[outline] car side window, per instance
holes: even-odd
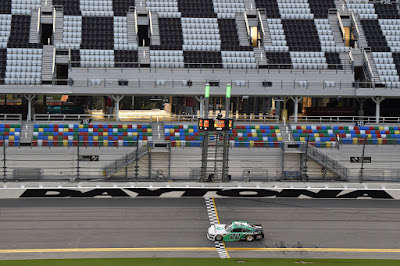
[[[252,231],[246,228],[243,228],[243,232],[250,232]]]
[[[231,231],[233,232],[242,232],[242,228],[236,228]]]

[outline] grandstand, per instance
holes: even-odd
[[[350,166],[342,162],[336,168],[328,165],[338,160],[334,151],[346,144],[398,145],[400,141],[399,119],[387,117],[397,116],[400,93],[400,5],[395,1],[339,0],[53,0],[5,0],[0,2],[0,105],[0,145],[33,148],[65,147],[73,155],[76,149],[114,146],[123,150],[126,158],[136,157],[136,168],[139,154],[131,155],[129,147],[143,148],[143,154],[147,154],[147,141],[153,149],[156,143],[168,143],[168,147],[183,149],[201,147],[203,136],[196,123],[206,83],[211,85],[210,114],[215,115],[224,108],[225,85],[232,84],[230,113],[237,121],[229,136],[231,148],[242,152],[230,154],[238,157],[247,148],[277,148],[273,161],[283,165],[283,155],[293,158],[292,166],[267,166],[275,172],[270,177],[298,178],[303,166],[304,142],[313,154],[314,170],[322,164],[323,171],[328,169],[333,178],[346,179],[357,174],[345,170]],[[120,121],[120,109],[134,111],[152,108],[164,109],[166,116],[135,117],[129,121]],[[104,173],[95,174],[108,178],[134,169],[130,158],[120,164],[114,163],[121,159],[116,156],[109,162],[117,164],[108,173],[107,162],[95,167],[105,168]],[[190,169],[177,175],[194,176],[200,165],[194,163]],[[236,177],[243,177],[246,164],[237,163]],[[323,155],[319,148],[331,148],[332,156]],[[146,164],[152,177],[150,156]],[[87,113],[68,117],[67,112]],[[291,152],[288,143],[296,144]],[[160,161],[167,159],[160,152]],[[167,156],[171,161],[171,150]],[[96,111],[100,119],[95,118]]]
[[[249,114],[267,114],[276,109],[280,116],[296,115],[294,106],[300,105],[302,114],[322,107],[349,108],[341,114],[357,115],[366,112],[370,115],[391,114],[397,102],[400,64],[398,30],[400,19],[398,5],[393,1],[339,0],[304,0],[300,1],[284,0],[229,0],[225,1],[213,0],[196,1],[192,0],[99,0],[95,1],[59,0],[9,0],[1,2],[0,19],[0,78],[2,94],[23,97],[24,117],[32,107],[31,102],[38,104],[43,95],[63,95],[89,97],[104,96],[112,100],[117,114],[120,101],[135,101],[125,96],[150,97],[156,95],[172,106],[173,113],[190,112],[196,114],[198,104],[194,97],[202,95],[205,82],[210,82],[213,96],[218,97],[224,94],[223,86],[231,82],[233,101],[232,111]],[[386,103],[380,112],[379,106],[385,97]],[[28,95],[39,95],[38,99]],[[33,117],[29,111],[28,120]]]

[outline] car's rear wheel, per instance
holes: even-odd
[[[221,235],[217,235],[215,238],[216,241],[221,241],[223,237]]]
[[[252,235],[247,235],[246,237],[246,241],[250,242],[254,240],[254,236]]]

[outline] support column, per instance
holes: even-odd
[[[287,106],[287,102],[289,99],[290,98],[284,97],[283,104],[283,108],[281,114],[282,120],[283,118],[284,117],[287,122],[288,119],[288,113]]]
[[[25,98],[28,102],[28,106],[27,121],[31,121],[32,117],[32,100],[37,96],[35,95],[24,95]]]
[[[380,103],[384,100],[386,99],[383,97],[373,97],[372,99],[376,104],[376,123],[379,123],[380,117]]]
[[[119,108],[120,102],[124,97],[125,96],[117,95],[112,95],[111,97],[114,101],[114,107],[115,105],[114,112],[115,116],[116,114],[116,121],[120,121],[119,116]]]
[[[357,100],[359,103],[358,117],[359,116],[364,116],[364,102],[368,99],[366,98],[357,98]]]
[[[135,106],[134,102],[135,104],[134,100],[135,102],[135,96],[132,96],[132,100],[130,101],[132,101],[131,105],[131,109],[134,110]]]
[[[201,118],[205,117],[204,110],[205,108],[204,104],[205,106],[205,98],[203,96],[197,97],[199,96],[195,96],[196,100],[199,102],[200,106],[200,116]]]
[[[294,122],[296,122],[297,124],[298,118],[298,105],[299,103],[302,99],[302,97],[291,97],[292,101],[293,99],[294,105]]]

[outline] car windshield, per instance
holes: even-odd
[[[227,231],[231,231],[232,229],[232,225],[229,225],[228,228],[227,226],[225,230]]]

